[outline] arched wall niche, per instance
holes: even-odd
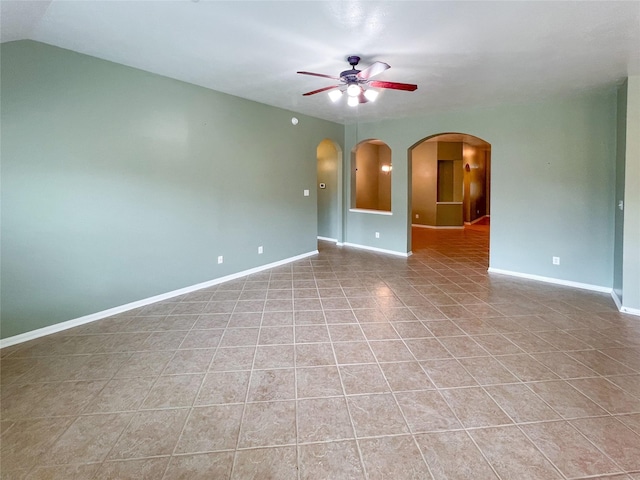
[[[350,205],[351,209],[384,212],[391,212],[392,182],[392,155],[391,148],[385,143],[378,139],[368,139],[360,142],[352,149],[351,162],[351,194]]]

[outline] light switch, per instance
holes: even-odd
[[[308,196],[310,195],[310,191],[307,189],[305,189],[304,192],[304,196]]]

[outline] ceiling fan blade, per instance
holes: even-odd
[[[358,73],[357,75],[358,79],[367,80],[377,75],[390,68],[388,64],[378,61]]]
[[[302,71],[298,71],[297,74],[301,74],[315,76],[320,77],[333,79],[338,80],[341,78],[333,76],[324,74],[310,72]]]
[[[358,95],[358,100],[360,104],[367,103],[370,101],[365,97],[364,92],[361,92],[359,96]]]
[[[343,85],[334,85],[332,86],[326,87],[312,91],[308,92],[303,94],[303,96],[308,96],[312,95],[326,91],[341,87]]]
[[[371,87],[378,88],[384,88],[400,90],[409,91],[415,91],[418,87],[417,85],[413,84],[400,83],[396,82],[376,81],[370,81],[369,84]]]

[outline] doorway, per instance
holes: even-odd
[[[426,137],[409,148],[410,176],[410,233],[411,237],[410,246],[414,249],[413,237],[423,229],[440,230],[488,229],[490,216],[491,162],[491,145],[483,139],[464,133],[445,133]]]
[[[342,151],[336,143],[329,139],[323,139],[317,147],[317,239],[338,243],[342,242],[342,156]]]

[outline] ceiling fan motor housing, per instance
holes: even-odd
[[[344,71],[340,73],[340,77],[346,84],[350,84],[359,83],[360,79],[356,77],[359,72],[360,74],[360,70],[358,70],[354,67],[360,62],[360,57],[355,55],[347,56],[347,61],[352,67],[352,69]]]

